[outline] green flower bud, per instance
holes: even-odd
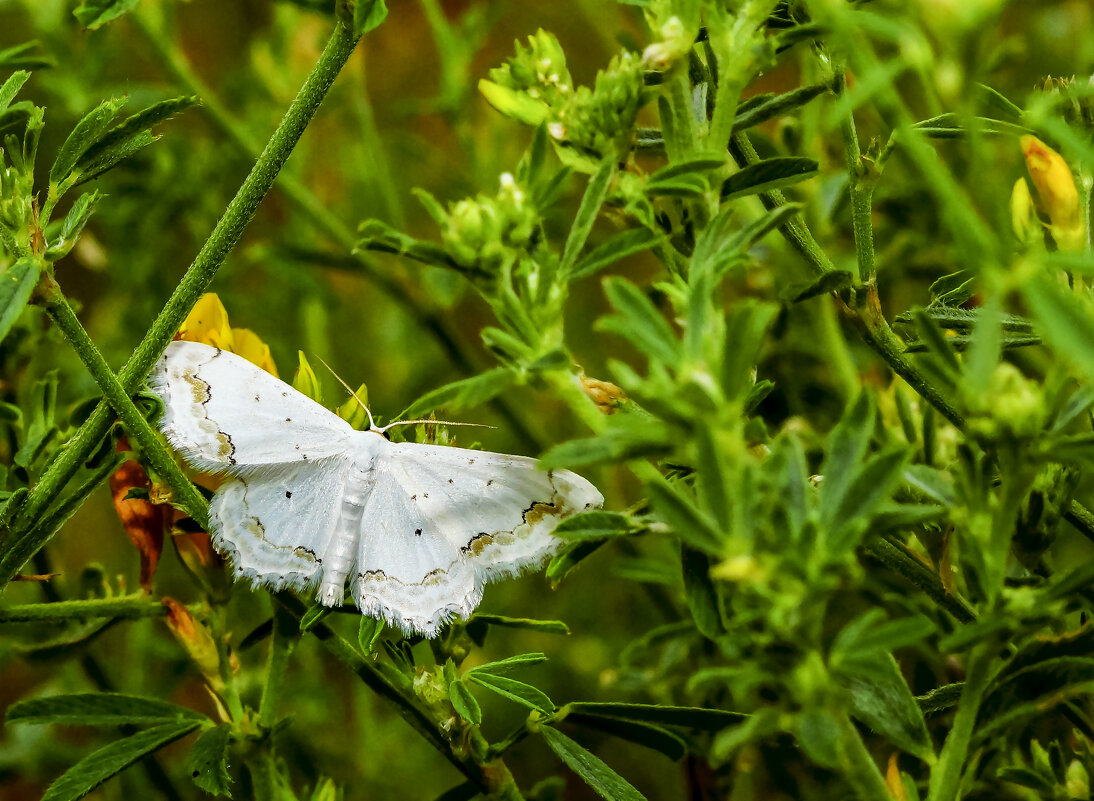
[[[518,253],[529,246],[538,228],[539,216],[525,192],[510,173],[504,173],[500,179],[500,187],[497,196],[493,198],[482,195],[462,200],[450,205],[440,216],[441,235],[449,254],[461,265],[491,269],[515,258]]]

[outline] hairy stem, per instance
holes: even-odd
[[[122,388],[126,394],[136,391],[195,303],[207,289],[248,224],[357,43],[358,37],[338,22],[320,58],[253,167],[149,331],[118,376]],[[57,496],[107,433],[113,417],[110,405],[102,401],[49,466],[28,497],[13,529],[18,535],[7,538],[0,564],[0,587],[5,586],[24,563],[51,537],[53,532],[39,530],[28,535],[23,534]]]
[[[161,480],[171,488],[175,503],[205,529],[208,525],[208,504],[182,471],[172,456],[166,451],[148,422],[129,396],[79,321],[73,309],[52,277],[46,275],[43,280],[46,287],[41,303],[49,315],[92,375],[107,400],[121,419],[130,438]]]

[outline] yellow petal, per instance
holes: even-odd
[[[232,351],[255,364],[273,375],[278,376],[276,365],[272,357],[269,346],[265,343],[251,329],[233,328],[231,332],[233,341]]]
[[[1051,222],[1051,232],[1060,250],[1075,250],[1082,248],[1085,238],[1085,229],[1078,192],[1071,169],[1061,155],[1040,140],[1030,135],[1024,135],[1020,140],[1028,170]]]
[[[1024,178],[1019,178],[1015,183],[1011,193],[1010,205],[1013,229],[1016,236],[1022,243],[1033,244],[1042,240],[1042,229],[1028,184]]]
[[[179,330],[179,338],[187,341],[198,342],[229,350],[233,350],[233,338],[226,310],[216,293],[206,293],[200,298]]]

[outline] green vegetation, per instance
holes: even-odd
[[[1089,799],[1094,760],[1094,636],[1087,621],[1094,598],[1094,270],[1089,223],[1094,172],[1094,27],[1083,3],[801,0],[642,0],[533,3],[348,0],[163,1],[0,2],[0,677],[0,793],[44,798],[429,799]],[[205,534],[212,481],[184,471],[157,432],[158,401],[144,389],[148,371],[180,327],[282,374],[360,428],[365,410],[309,362],[326,359],[383,420],[428,417],[495,425],[491,430],[419,425],[396,436],[534,455],[594,480],[608,502],[558,526],[567,547],[541,574],[490,586],[476,615],[432,640],[408,639],[351,609],[321,609],[309,598],[232,584]]]

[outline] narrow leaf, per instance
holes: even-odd
[[[17,261],[0,275],[0,343],[9,332],[29,302],[40,276],[41,264],[38,260],[28,257]]]
[[[567,709],[589,715],[640,721],[662,726],[680,727],[693,730],[714,732],[747,719],[748,715],[741,713],[717,709],[614,702],[575,702],[567,705]]]
[[[555,706],[548,696],[536,687],[505,676],[473,671],[466,673],[466,679],[475,683],[497,694],[533,709],[549,714],[554,712]]]
[[[743,196],[773,191],[809,179],[818,173],[818,163],[812,159],[792,157],[775,157],[750,164],[728,178],[722,185],[721,196],[723,202]]]
[[[480,725],[482,721],[482,715],[481,708],[464,681],[457,679],[449,683],[449,698],[455,710],[461,717],[475,725]]]
[[[601,760],[576,742],[550,726],[542,726],[539,731],[548,745],[562,761],[584,780],[598,794],[609,801],[645,801],[645,797]]]
[[[205,716],[191,709],[152,698],[116,693],[92,693],[57,695],[16,702],[9,707],[6,714],[6,723],[85,725],[91,726],[154,723],[183,720],[206,721]]]
[[[626,535],[634,530],[634,524],[629,516],[615,512],[595,510],[577,514],[560,522],[553,531],[554,535],[570,540],[603,539],[618,536]]]
[[[588,238],[607,193],[611,181],[615,174],[615,159],[605,159],[590,179],[566,241],[559,267],[560,274],[564,276],[569,274]]]
[[[450,411],[460,411],[476,407],[492,399],[513,386],[517,378],[517,372],[508,367],[498,367],[472,377],[456,381],[426,393],[403,411],[397,419],[414,419],[443,407]]]
[[[723,534],[713,521],[698,509],[695,499],[687,497],[678,486],[670,483],[662,477],[658,476],[646,484],[650,503],[653,508],[655,516],[667,524],[679,538],[690,546],[714,556],[721,556]]]
[[[547,656],[542,653],[527,653],[513,656],[500,660],[477,666],[468,671],[468,674],[479,674],[508,675],[516,670],[518,670],[547,661]]]
[[[681,759],[687,752],[687,744],[680,736],[664,728],[643,722],[584,714],[577,712],[567,714],[565,720],[569,723],[607,733],[624,740],[658,751],[674,761]]]
[[[85,757],[59,777],[47,790],[41,801],[74,801],[86,795],[103,782],[125,769],[144,756],[188,734],[201,725],[200,721],[190,720],[159,725],[106,745]]]
[[[524,629],[541,633],[559,635],[570,635],[570,630],[566,623],[556,620],[540,620],[524,618],[517,618],[495,615],[477,613],[471,618],[471,623],[479,622],[489,625],[510,628]]]
[[[791,283],[779,292],[780,299],[788,303],[798,303],[821,295],[840,291],[848,288],[853,285],[854,277],[851,272],[840,270],[831,270],[823,273],[815,279],[802,282]]]
[[[24,70],[20,70],[13,73],[0,87],[0,113],[5,112],[25,82],[29,79],[30,73]]]
[[[575,264],[570,274],[571,281],[584,278],[615,262],[653,247],[662,239],[661,235],[644,228],[635,228],[616,234],[589,252]]]
[[[1062,288],[1055,276],[1039,275],[1022,284],[1023,293],[1037,323],[1039,333],[1052,348],[1089,378],[1094,378],[1094,306]]]
[[[65,179],[76,165],[81,156],[101,139],[108,129],[115,116],[124,104],[124,99],[114,98],[103,102],[80,120],[64,142],[50,170],[50,180],[55,183],[59,183]]]
[[[647,296],[633,284],[621,277],[611,277],[604,281],[605,293],[617,314],[599,319],[597,326],[600,330],[607,330],[626,339],[652,359],[673,365],[678,355],[678,343],[671,327]]]

